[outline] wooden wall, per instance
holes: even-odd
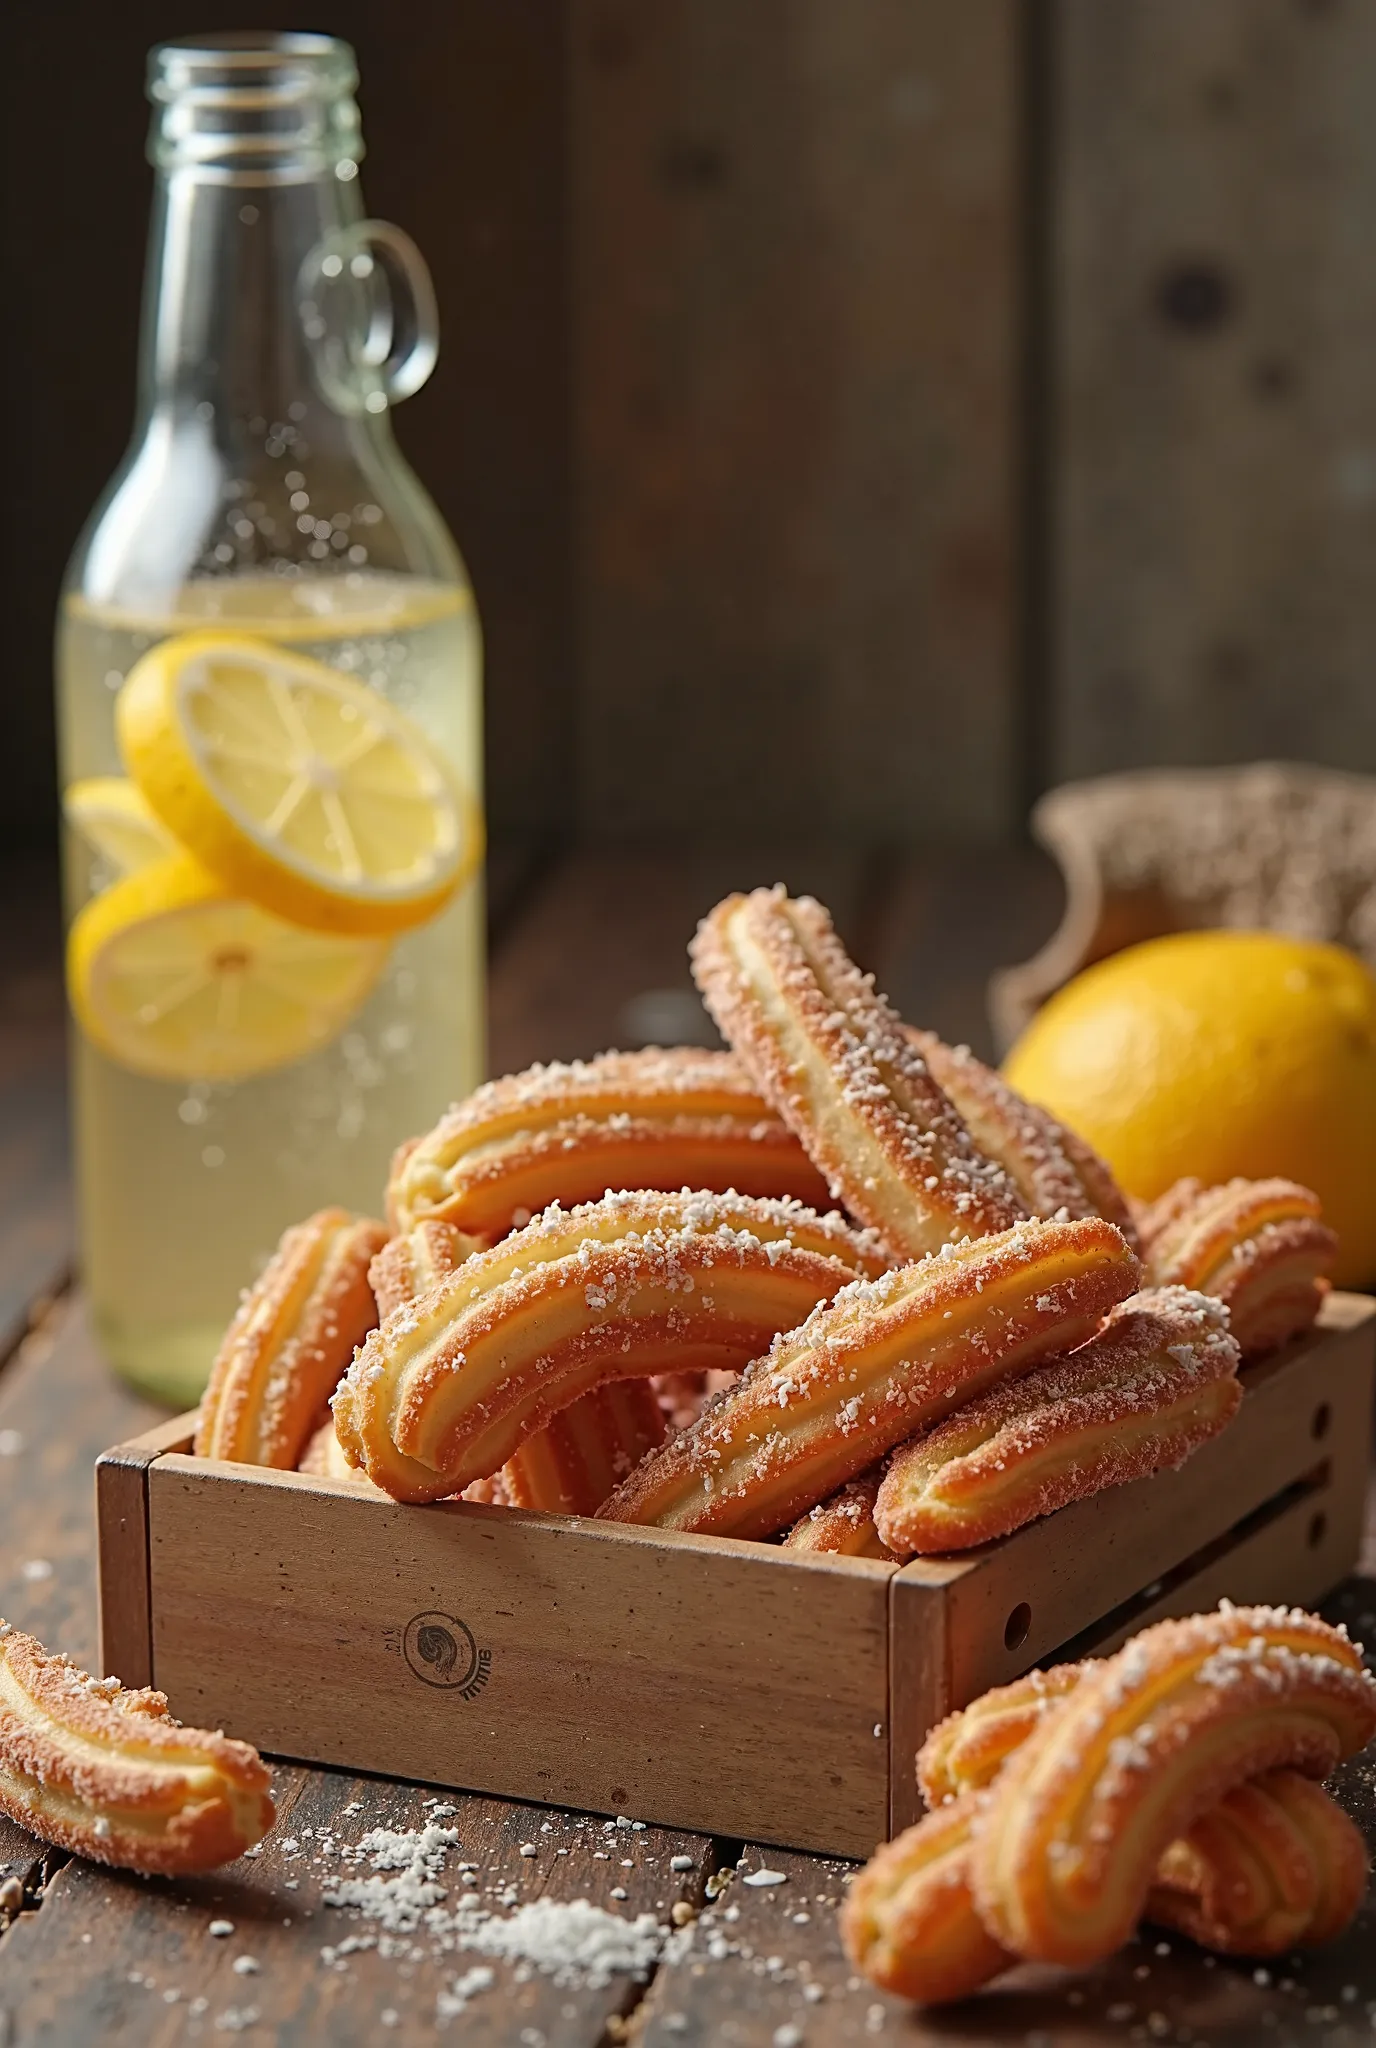
[[[1049,764],[1056,779],[1134,765],[1288,756],[1376,770],[1376,6],[1358,0],[1056,0],[1053,320],[1055,376],[1054,740]]]
[[[816,841],[858,848],[1014,835],[1038,786],[1123,765],[1288,754],[1376,769],[1376,8],[1370,0],[630,0],[411,0],[386,18],[360,0],[326,0],[312,20],[355,41],[362,61],[368,204],[413,230],[435,269],[446,337],[439,372],[397,426],[469,555],[488,634],[492,822],[498,840]],[[4,541],[7,689],[0,694],[0,745],[27,770],[0,817],[0,835],[28,841],[51,832],[48,631],[62,560],[126,431],[147,192],[140,76],[145,45],[188,21],[159,0],[54,0],[23,12],[9,91],[11,342]],[[300,25],[295,8],[217,0],[214,20]]]
[[[1013,653],[1016,293],[1014,0],[969,0],[959,8],[900,0],[654,0],[577,0],[570,49],[575,590],[578,594],[579,818],[585,829],[632,835],[807,831],[854,842],[997,833],[1010,817]]]

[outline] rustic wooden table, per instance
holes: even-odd
[[[49,1852],[0,1819],[0,1880],[19,1878],[23,1904],[0,1920],[0,2048],[112,2040],[165,2043],[242,2034],[250,2041],[357,2043],[452,2037],[525,2048],[596,2048],[627,2040],[658,2048],[714,2043],[783,2048],[854,2042],[1075,2043],[1357,2043],[1376,2030],[1376,1901],[1330,1952],[1260,1970],[1203,1956],[1182,1940],[1145,1937],[1084,1977],[1027,1968],[975,2003],[923,2020],[855,1978],[840,1951],[834,1919],[845,1867],[754,1845],[630,1827],[474,1796],[446,1794],[450,1878],[495,1902],[583,1898],[684,1928],[651,1976],[572,1986],[505,1962],[440,1951],[422,1937],[351,1947],[377,1929],[323,1902],[340,1869],[336,1849],[372,1828],[415,1829],[434,1817],[431,1789],[283,1764],[274,1772],[279,1824],[259,1855],[197,1882],[144,1881]],[[983,982],[991,967],[1026,956],[1054,925],[1060,896],[1055,878],[1031,855],[932,858],[890,865],[776,851],[767,859],[582,854],[493,874],[492,1066],[496,1071],[684,1029],[692,1013],[682,947],[696,917],[724,888],[781,876],[828,899],[851,942],[906,1012],[949,1035],[984,1042]],[[89,1664],[96,1656],[91,1470],[97,1453],[159,1419],[103,1369],[70,1282],[72,1247],[63,1116],[62,1011],[51,887],[40,871],[6,874],[0,1005],[0,1543],[0,1613]],[[1355,1577],[1328,1610],[1376,1644],[1376,1577]],[[1376,1841],[1376,1756],[1345,1769],[1341,1796]],[[787,1880],[763,1887],[715,1878],[765,1864]]]

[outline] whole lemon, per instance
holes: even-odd
[[[1006,1076],[1018,1090],[1050,1110],[1099,1149],[1128,1193],[1149,1200],[1187,1174],[1213,1185],[1234,1176],[1287,1176],[1315,1190],[1341,1243],[1335,1277],[1342,1286],[1376,1283],[1376,979],[1358,957],[1338,947],[1261,933],[1210,930],[1169,936],[1124,950],[1092,966],[1059,991],[1036,1016],[1005,1061]]]

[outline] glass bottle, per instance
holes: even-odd
[[[481,882],[481,641],[467,573],[440,515],[393,441],[389,406],[424,382],[437,350],[433,293],[420,255],[399,229],[363,218],[353,52],[328,36],[226,34],[160,46],[150,55],[151,158],[156,170],[135,428],[129,451],[75,550],[58,618],[57,667],[77,1172],[85,1281],[99,1335],[117,1370],[148,1393],[184,1405],[196,1399],[233,1304],[289,1223],[330,1202],[378,1215],[391,1150],[482,1077],[484,999]],[[255,689],[313,754],[301,754],[295,825],[258,816],[255,831],[295,831],[338,765],[346,810],[361,783],[338,749],[339,719],[354,719],[376,764],[379,732],[401,745],[433,799],[444,901],[382,932],[330,931],[278,897],[274,847],[250,877],[223,869],[131,753],[119,708],[151,650],[179,678],[206,644],[210,641],[220,745],[233,773],[235,720],[255,716]],[[249,732],[247,795],[283,731]],[[380,854],[349,812],[367,859]]]

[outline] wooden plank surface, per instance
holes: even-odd
[[[871,0],[859,9],[816,0],[664,0],[655,8],[582,0],[570,12],[572,416],[579,685],[578,811],[584,833],[701,843],[720,836],[809,834],[862,844],[1002,836],[1012,825],[1017,154],[1016,9],[1011,0],[974,0],[960,8]]]
[[[1370,81],[1376,69],[1376,9],[1321,0],[1154,0],[1143,6],[1055,0],[1054,336],[1053,780],[1129,767],[1289,756],[1368,770],[1376,765],[1376,586],[1370,574],[1376,483],[1376,267],[1369,259],[1376,195],[1376,126],[1370,118]]]

